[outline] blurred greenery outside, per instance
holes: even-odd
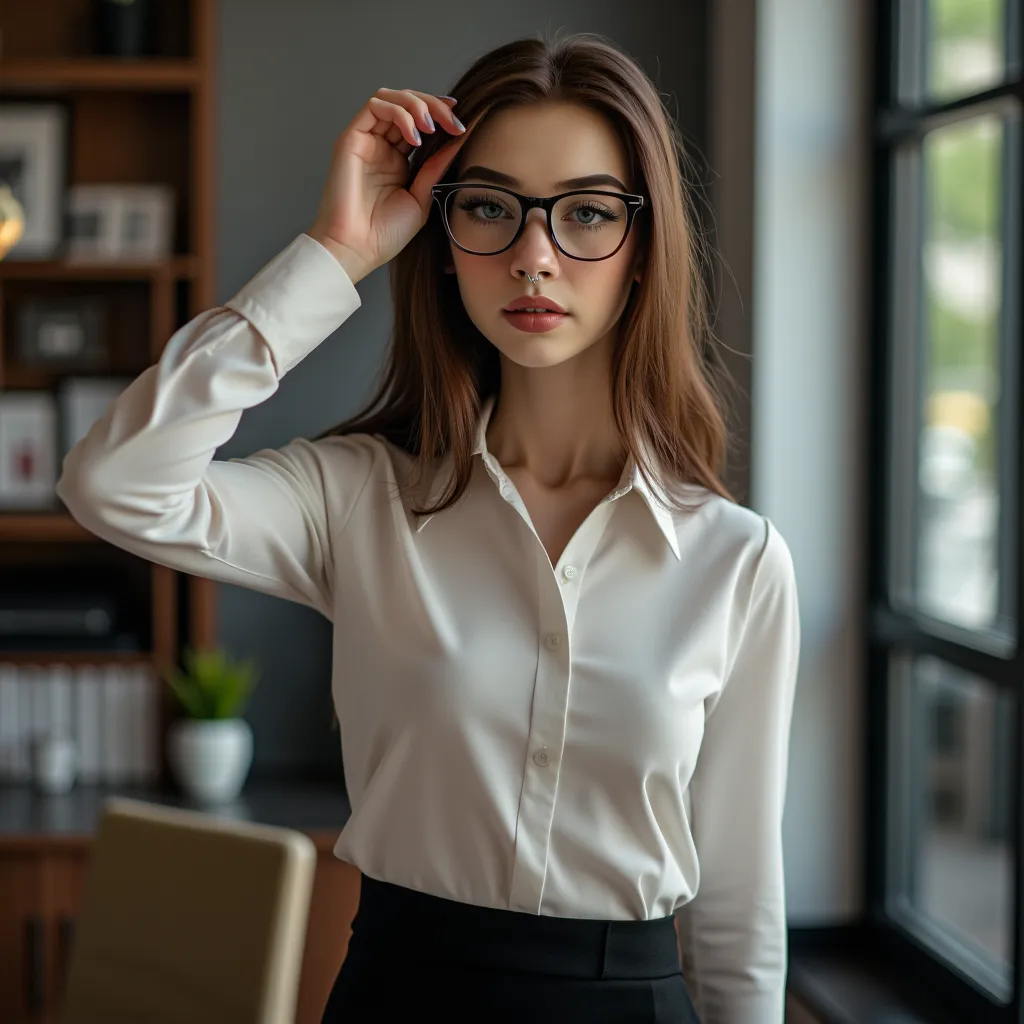
[[[1003,209],[1001,171],[1006,134],[1000,117],[988,114],[931,132],[924,140],[925,230],[923,268],[925,286],[926,390],[930,402],[923,412],[926,425],[956,426],[978,441],[978,473],[994,487],[996,407],[999,399],[998,332],[1001,304]],[[933,100],[948,99],[991,87],[1001,79],[1005,70],[1004,7],[1002,0],[931,0],[928,6],[926,75],[929,94]]]
[[[915,411],[920,429],[919,506],[909,511],[918,546],[912,579],[899,584],[913,587],[916,606],[937,618],[973,628],[993,625],[997,611],[1001,577],[996,433],[1000,389],[998,336],[1003,307],[1004,149],[1009,137],[1003,116],[986,112],[926,134],[921,151],[923,237],[919,254],[923,293],[894,295],[896,303],[921,303],[925,407]],[[942,932],[943,944],[924,941],[1004,1002],[1013,995],[1013,931],[1012,764],[1014,737],[1002,691],[938,658],[895,659],[893,681],[910,691],[895,707],[888,726],[903,755],[891,766],[897,782],[886,839],[890,854],[905,870],[891,879],[888,897],[903,904],[925,927],[924,936]],[[1005,77],[1005,0],[926,0],[924,83],[930,102],[942,102],[995,87]],[[923,720],[929,728],[924,745],[912,742]],[[896,346],[918,341],[897,337]]]

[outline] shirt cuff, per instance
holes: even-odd
[[[304,233],[298,236],[250,279],[225,305],[250,321],[269,345],[279,377],[286,373],[329,336],[361,306],[361,299],[351,279],[331,253],[312,237]]]

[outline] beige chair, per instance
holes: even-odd
[[[83,905],[77,921],[61,1020],[65,1024],[289,1024],[294,1018],[316,859],[311,838],[294,830],[217,818],[212,815],[118,797],[106,802],[88,868]]]

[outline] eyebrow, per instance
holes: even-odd
[[[522,183],[519,179],[499,171],[480,165],[473,165],[462,172],[460,176],[461,180],[476,179],[487,181],[492,183],[518,189],[522,187]],[[555,190],[592,187],[602,185],[610,185],[625,193],[629,191],[625,185],[617,178],[608,174],[595,174],[554,182]]]

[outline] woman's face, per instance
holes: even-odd
[[[619,250],[609,258],[588,263],[561,253],[550,236],[544,210],[530,209],[522,235],[513,246],[494,256],[471,255],[450,243],[451,262],[445,269],[456,274],[463,304],[474,325],[510,360],[525,367],[553,366],[571,359],[598,342],[608,342],[625,307],[633,281],[639,279],[636,224]],[[455,181],[503,185],[522,194],[543,197],[569,191],[572,186],[559,186],[560,181],[598,174],[611,175],[622,184],[599,183],[582,187],[634,193],[625,151],[609,123],[592,109],[565,102],[549,102],[501,110],[479,125],[459,152]],[[525,294],[548,297],[561,305],[569,314],[559,325],[538,334],[521,330],[502,312],[514,299]],[[585,211],[568,214],[567,232],[596,219],[595,214]],[[495,206],[473,211],[475,216],[495,218],[501,211]],[[476,167],[497,171],[511,179],[491,180]],[[527,280],[526,273],[540,279],[536,285]]]

